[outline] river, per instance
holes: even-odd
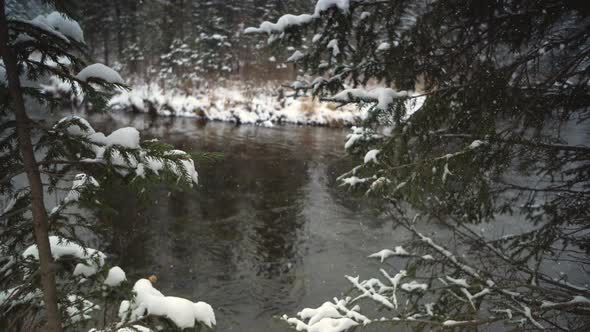
[[[118,265],[126,271],[130,282],[153,275],[158,277],[155,287],[167,295],[207,302],[214,308],[217,320],[217,331],[292,331],[279,317],[285,314],[292,316],[305,307],[315,308],[334,297],[342,298],[351,287],[344,275],[359,276],[363,279],[379,276],[380,261],[366,258],[369,254],[404,243],[410,235],[395,227],[395,221],[379,208],[382,202],[338,185],[337,177],[355,165],[343,149],[349,129],[288,125],[269,128],[218,122],[203,122],[194,118],[154,117],[124,113],[111,113],[88,118],[95,128],[107,134],[117,128],[131,126],[140,130],[143,139],[157,138],[189,153],[210,153],[208,158],[196,157],[200,183],[191,190],[180,191],[158,184],[140,201],[133,190],[119,184],[100,184],[110,190],[101,200],[115,209],[97,213],[97,222],[108,226],[101,240],[88,234],[86,244],[108,254],[108,265]],[[497,215],[493,222],[473,225],[472,229],[490,239],[527,232],[533,227],[520,213]],[[583,265],[558,260],[541,265],[541,270],[552,277],[567,275],[570,282],[587,286],[587,274]],[[438,223],[421,223],[416,226],[465,258],[465,247],[457,247],[448,230]],[[564,137],[570,145],[588,145],[589,128],[572,123],[564,127]],[[512,172],[506,176],[513,183],[531,183],[537,179]],[[405,269],[404,260],[392,259],[385,263],[390,271]],[[46,195],[47,207],[60,200],[57,195]],[[388,329],[376,324],[366,331],[382,331]],[[61,118],[64,114],[54,114],[49,120]]]
[[[315,307],[350,289],[345,275],[368,277],[376,275],[380,265],[375,259],[368,260],[367,255],[385,248],[391,248],[396,242],[391,220],[377,209],[378,203],[360,195],[351,195],[349,189],[339,186],[336,177],[353,166],[343,148],[348,129],[341,129],[290,125],[267,128],[248,125],[242,126],[217,122],[201,123],[191,118],[159,118],[151,121],[148,117],[114,114],[114,121],[95,119],[91,122],[98,128],[108,132],[117,126],[134,126],[142,132],[142,139],[156,137],[188,152],[213,152],[222,154],[220,158],[197,164],[201,182],[194,190],[186,192],[170,192],[168,188],[158,188],[150,197],[150,205],[142,208],[125,192],[113,192],[112,199],[120,212],[112,221],[114,228],[111,248],[107,248],[112,264],[121,265],[131,281],[154,274],[159,278],[155,286],[165,294],[211,303],[216,313],[219,331],[292,331],[278,317],[284,314],[293,315],[304,307]]]

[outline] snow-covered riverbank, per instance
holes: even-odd
[[[352,106],[338,108],[336,104],[330,103],[321,103],[316,99],[309,97],[280,97],[280,93],[267,89],[250,90],[236,87],[236,88],[219,87],[198,92],[192,95],[188,95],[175,90],[165,91],[155,85],[145,85],[134,87],[129,91],[122,91],[110,100],[109,104],[113,109],[118,110],[145,113],[166,116],[199,117],[207,120],[271,126],[282,123],[291,123],[305,125],[338,126],[351,126],[360,122],[366,115],[366,111]]]
[[[155,84],[139,84],[128,90],[118,90],[107,103],[113,110],[127,112],[144,113],[156,116],[168,116],[193,117],[211,121],[231,122],[241,124],[252,124],[270,127],[279,124],[289,123],[293,124],[336,127],[342,127],[358,125],[367,117],[372,101],[379,107],[383,103],[394,101],[385,89],[377,87],[367,91],[358,89],[346,90],[335,96],[334,102],[321,102],[316,98],[308,96],[293,97],[276,87],[265,86],[255,87],[238,84],[201,89],[194,89],[190,94],[177,89],[163,89]],[[41,85],[44,93],[69,100],[75,108],[83,107],[84,99],[79,93],[74,93],[70,85],[53,77],[47,85]],[[406,116],[411,115],[422,106],[425,97],[407,100],[408,106]],[[360,96],[367,104],[361,107],[351,104],[340,106],[336,103]]]

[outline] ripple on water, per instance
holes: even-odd
[[[144,137],[157,137],[188,151],[223,152],[223,161],[198,164],[201,183],[196,191],[185,193],[172,192],[162,189],[154,193],[157,203],[146,207],[143,216],[113,222],[133,227],[120,242],[121,263],[132,277],[155,272],[159,277],[158,286],[164,293],[209,302],[217,312],[218,330],[263,331],[288,331],[287,326],[272,317],[285,313],[293,314],[305,306],[320,305],[348,288],[344,274],[370,275],[379,268],[365,259],[368,254],[389,246],[393,241],[390,222],[377,213],[370,201],[363,197],[351,198],[335,181],[336,176],[351,165],[344,156],[343,145],[348,130],[315,127],[279,126],[270,129],[253,126],[236,126],[220,123],[199,124],[193,119],[160,119],[154,123],[143,117],[134,118],[117,115],[115,121],[140,128]],[[121,215],[136,216],[137,206],[123,205]],[[115,124],[104,122],[106,128]]]

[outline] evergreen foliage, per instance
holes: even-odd
[[[429,292],[409,292],[405,308],[394,311],[394,319],[425,326],[459,320],[461,326],[488,324],[499,320],[532,328],[583,329],[588,327],[587,311],[590,292],[585,285],[566,284],[567,274],[554,275],[550,265],[565,254],[576,264],[587,266],[590,240],[588,236],[590,147],[578,145],[568,132],[568,127],[588,128],[590,63],[589,7],[580,1],[339,1],[319,0],[313,14],[291,16],[287,25],[285,16],[277,20],[273,30],[265,29],[264,23],[246,31],[266,33],[278,43],[300,41],[309,33],[315,36],[297,59],[308,75],[317,77],[306,87],[324,100],[370,107],[370,115],[360,128],[354,128],[347,143],[347,151],[365,161],[340,178],[344,184],[384,198],[384,205],[411,238],[405,246],[416,250],[402,259],[409,276],[427,281]],[[469,250],[465,258],[452,258],[424,239],[407,208],[408,204],[421,213],[420,219],[446,225],[455,235],[457,250]],[[476,231],[474,225],[496,220],[504,214],[521,215],[525,233],[500,238]],[[447,275],[480,284],[469,292],[486,290],[474,304],[461,293],[437,291]],[[374,279],[352,285],[361,293],[355,300],[392,294],[389,287],[377,287]],[[411,111],[412,101],[426,98],[418,111]],[[439,311],[434,312],[425,305],[430,299]],[[497,314],[506,307],[511,310],[510,317]],[[418,259],[427,254],[433,254],[434,260]]]
[[[172,324],[165,319],[150,317],[144,322],[118,322],[112,311],[124,299],[135,297],[128,282],[117,285],[104,284],[110,270],[102,252],[85,246],[85,240],[95,241],[105,235],[103,226],[94,216],[112,210],[101,198],[105,196],[104,190],[114,183],[125,184],[139,195],[155,183],[167,183],[178,190],[191,188],[198,180],[191,155],[156,140],[140,141],[139,131],[130,127],[118,129],[107,135],[96,131],[84,118],[70,115],[54,123],[48,113],[63,103],[59,96],[43,94],[40,84],[50,79],[61,81],[83,97],[89,112],[106,112],[106,100],[114,89],[126,89],[115,72],[103,66],[96,70],[88,70],[86,45],[77,23],[64,14],[56,12],[32,19],[4,15],[2,11],[2,55],[4,62],[1,67],[0,90],[2,105],[0,113],[0,193],[8,199],[0,218],[0,331],[48,331],[75,330],[88,325],[113,330],[129,325]],[[55,196],[57,203],[54,207],[42,197]],[[40,191],[35,192],[34,178],[40,179]],[[40,120],[32,111],[33,107],[44,113]],[[104,319],[96,319],[101,305]],[[88,73],[84,76],[77,74],[85,67]],[[31,146],[32,152],[23,148],[24,144]],[[55,307],[59,312],[50,312]],[[12,71],[17,75],[6,75]]]

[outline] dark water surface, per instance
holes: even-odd
[[[288,331],[287,324],[275,318],[285,313],[293,315],[304,307],[316,307],[349,289],[345,275],[368,277],[377,273],[380,264],[366,259],[366,255],[395,245],[392,221],[376,210],[377,202],[350,193],[335,182],[336,177],[352,165],[345,155],[343,146],[348,130],[316,127],[279,126],[272,128],[215,123],[200,124],[193,118],[161,118],[154,121],[142,116],[134,117],[116,115],[115,123],[93,120],[97,128],[133,126],[141,130],[142,138],[157,137],[186,151],[219,152],[223,154],[222,160],[198,164],[201,182],[196,190],[187,192],[170,192],[163,188],[157,190],[149,207],[139,208],[126,192],[113,192],[111,199],[119,205],[119,215],[112,221],[115,227],[111,255],[121,255],[113,259],[127,272],[130,280],[154,274],[158,277],[157,287],[165,294],[211,303],[216,313],[219,331]]]
[[[380,202],[339,186],[335,178],[355,165],[343,148],[348,129],[290,126],[279,126],[272,128],[211,122],[206,124],[190,118],[151,118],[141,115],[115,114],[89,118],[95,128],[107,134],[116,128],[132,126],[140,130],[143,139],[157,138],[187,152],[212,152],[221,154],[221,158],[197,163],[201,183],[193,190],[177,192],[159,184],[141,204],[131,189],[115,185],[103,199],[115,208],[116,214],[103,213],[99,221],[112,226],[106,242],[88,242],[88,246],[102,249],[109,257],[109,263],[124,268],[131,283],[154,274],[159,278],[155,286],[165,294],[210,303],[215,311],[218,331],[292,331],[279,317],[284,314],[292,316],[305,307],[317,307],[335,297],[343,297],[350,285],[344,276],[378,277],[381,265],[376,259],[367,260],[369,254],[404,243],[409,235],[393,227],[395,221],[379,210]],[[516,213],[497,216],[493,222],[473,225],[473,230],[491,239],[530,231],[534,226]],[[587,273],[582,265],[550,261],[540,268],[550,276],[557,277],[565,273],[573,284],[587,284]],[[443,225],[419,222],[415,227],[464,257],[465,247],[457,247],[451,233]],[[590,145],[590,128],[567,125],[565,138],[569,145]],[[513,183],[537,183],[540,179],[522,176],[516,172],[505,175]],[[390,260],[385,263],[393,273],[404,268],[404,261]],[[362,331],[390,331],[391,325],[376,324]],[[412,327],[396,326],[395,330],[412,330]],[[360,307],[367,310],[367,303],[361,301]],[[498,330],[496,325],[487,330]]]

